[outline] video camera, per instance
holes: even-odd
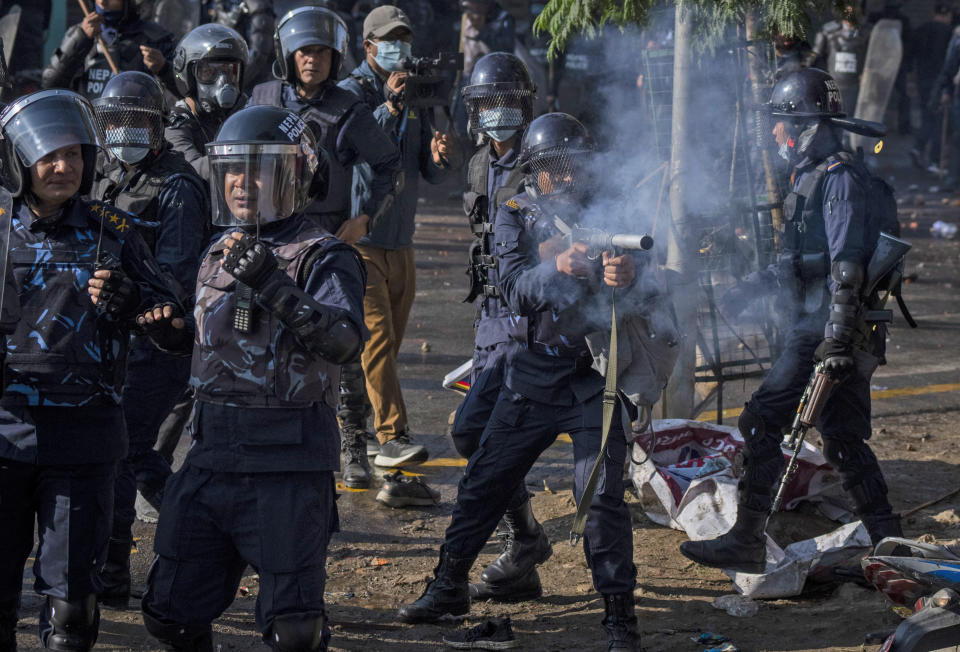
[[[456,73],[463,70],[463,53],[440,53],[435,58],[431,57],[406,58],[401,61],[401,70],[408,72],[404,87],[404,101],[407,106],[428,108],[448,105],[452,94]]]

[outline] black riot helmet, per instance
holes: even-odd
[[[507,140],[530,123],[533,116],[533,104],[536,88],[526,67],[517,56],[505,52],[494,52],[483,57],[474,65],[469,84],[462,89],[462,95],[468,110],[468,123],[471,135],[485,134],[500,142]]]
[[[143,160],[150,152],[162,149],[164,142],[164,90],[153,76],[140,72],[128,71],[118,74],[109,80],[100,96],[92,102],[104,146],[119,159],[125,163],[134,164]]]
[[[274,75],[278,78],[293,83],[297,82],[297,72],[293,57],[294,53],[301,48],[317,45],[330,48],[333,52],[329,79],[336,79],[348,43],[349,35],[346,23],[333,11],[325,7],[313,6],[303,6],[288,12],[278,21],[275,32],[275,54]]]
[[[769,106],[773,116],[792,119],[812,119],[842,117],[846,115],[842,104],[840,90],[834,79],[827,72],[814,68],[805,68],[787,75],[777,83],[773,90]]]
[[[328,164],[325,152],[317,146],[315,138],[308,125],[293,111],[269,105],[254,105],[237,111],[224,122],[215,140],[205,147],[210,165],[210,185],[213,209],[212,222],[220,226],[254,226],[282,220],[301,210],[312,200],[326,194]]]
[[[225,113],[234,107],[240,98],[240,89],[245,68],[249,58],[248,45],[242,36],[232,28],[220,24],[210,23],[196,27],[182,38],[176,49],[173,66],[177,89],[182,96],[195,99],[200,111],[210,114]]]
[[[588,158],[596,150],[595,145],[585,126],[571,115],[557,112],[544,114],[532,121],[523,136],[518,163],[529,179],[527,186],[542,196],[570,192],[577,186],[585,185],[584,175]]]
[[[103,145],[97,129],[93,110],[88,100],[75,92],[58,89],[48,89],[24,96],[7,106],[0,115],[0,128],[2,132],[3,184],[14,197],[20,197],[29,189],[30,177],[28,169],[45,156],[61,148],[76,145],[81,145],[83,157],[83,174],[79,191],[83,195],[90,191],[95,173],[96,150]]]

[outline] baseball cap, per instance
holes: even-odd
[[[391,5],[383,5],[372,10],[365,19],[363,25],[363,31],[364,39],[375,38],[381,38],[396,28],[401,27],[408,29],[412,34],[413,30],[412,25],[407,15],[403,11],[396,7]]]

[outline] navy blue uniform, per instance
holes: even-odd
[[[603,377],[591,368],[591,361],[583,335],[602,326],[589,320],[590,311],[582,308],[597,305],[595,281],[581,280],[558,272],[554,259],[540,260],[537,246],[547,232],[540,230],[521,195],[501,206],[497,214],[494,236],[500,274],[500,288],[507,307],[530,320],[531,332],[528,346],[512,351],[506,358],[504,382],[485,431],[460,483],[457,502],[445,540],[445,553],[457,558],[472,559],[481,551],[523,478],[539,456],[564,431],[573,439],[575,499],[579,502],[600,447]],[[625,504],[622,472],[626,454],[625,438],[617,434],[623,425],[617,408],[601,475],[585,527],[584,552],[598,591],[605,594],[633,592],[637,572],[632,560],[632,531],[630,515]]]
[[[137,285],[140,297],[138,309],[176,300],[160,278],[160,270],[135,228],[133,216],[100,204],[77,200],[66,203],[58,219],[38,219],[21,199],[16,201],[12,218],[6,296],[19,297],[20,319],[6,340],[3,395],[0,406],[0,522],[0,617],[8,616],[19,600],[23,566],[32,548],[35,518],[40,540],[34,571],[38,593],[74,602],[97,592],[96,571],[103,559],[109,533],[115,463],[126,453],[127,442],[120,400],[129,334],[128,323],[99,315],[87,292],[87,281],[94,271],[98,247],[102,266],[124,271]]]
[[[747,404],[745,410],[746,418],[763,421],[762,435],[746,437],[748,453],[754,463],[747,468],[747,505],[758,510],[769,509],[770,495],[784,465],[780,448],[781,432],[792,423],[799,400],[813,370],[815,349],[824,338],[835,281],[829,277],[830,262],[850,261],[866,267],[877,241],[880,226],[868,216],[864,171],[855,165],[837,160],[828,166],[819,195],[808,199],[812,207],[786,224],[785,251],[808,255],[823,254],[824,262],[818,272],[794,281],[801,307],[786,338],[783,351]],[[887,498],[887,488],[876,458],[866,441],[871,435],[870,377],[883,358],[885,331],[883,324],[877,324],[868,340],[853,349],[856,370],[835,386],[817,425],[824,442],[824,455],[840,474],[872,539],[895,535],[900,531]],[[796,167],[795,191],[799,191],[819,162],[806,159]]]
[[[197,334],[194,342],[191,384],[198,395],[192,427],[193,444],[182,468],[167,482],[155,542],[156,560],[151,570],[143,603],[145,616],[153,621],[152,633],[169,626],[174,636],[200,637],[232,601],[247,563],[261,575],[256,620],[267,641],[275,618],[291,614],[323,615],[326,550],[330,535],[338,529],[333,472],[339,467],[339,435],[334,411],[339,368],[306,349],[264,306],[256,306],[250,333],[237,333],[232,326],[235,280],[219,267],[223,248],[218,240],[204,257],[197,286]],[[312,225],[301,214],[261,228],[260,239],[288,264],[285,271],[297,285],[320,304],[343,310],[359,333],[363,333],[362,302],[364,283],[362,267],[353,250]]]
[[[451,433],[458,451],[468,459],[475,449],[499,394],[502,385],[504,360],[508,351],[527,342],[527,318],[511,312],[499,292],[499,268],[493,259],[495,250],[493,229],[498,205],[496,198],[506,183],[517,176],[516,168],[520,139],[516,138],[516,145],[499,158],[490,144],[474,155],[483,159],[487,166],[486,185],[479,197],[477,192],[466,192],[464,207],[471,220],[471,228],[478,239],[477,250],[471,257],[477,292],[477,311],[475,321],[475,343],[470,388],[457,410]],[[513,184],[518,191],[523,184],[519,182]],[[486,215],[475,215],[484,211]],[[519,495],[526,496],[525,490]]]

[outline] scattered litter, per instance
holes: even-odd
[[[731,642],[727,642],[721,647],[709,648],[704,650],[703,652],[740,652],[739,648]]]
[[[690,639],[696,643],[705,645],[708,644],[718,644],[728,642],[729,638],[723,635],[710,632],[704,632]]]
[[[871,391],[884,391],[888,389],[888,387],[884,386],[875,385],[871,385],[870,388]]]
[[[936,220],[930,230],[931,234],[934,238],[951,239],[957,238],[958,226],[956,223],[950,223],[939,220]]]
[[[330,599],[343,598],[349,599],[355,597],[355,593],[347,591],[343,592],[324,592],[325,597]]]
[[[546,479],[543,480],[544,491],[549,494],[554,494],[554,492],[548,485],[546,481]]]
[[[759,605],[748,597],[736,594],[731,594],[718,597],[712,602],[712,606],[718,609],[725,610],[729,615],[737,617],[751,617],[756,615],[759,610]]]
[[[940,191],[940,187],[936,185],[934,185],[929,187],[928,192],[931,193],[937,193]]]
[[[421,348],[421,352],[426,353],[431,351],[431,346],[428,342],[424,341],[421,345],[420,350]]]
[[[390,560],[383,558],[374,558],[371,562],[371,566],[379,567],[381,566],[390,565]]]
[[[910,452],[915,450],[915,449],[912,444],[908,443],[907,442],[905,449],[906,451]]]
[[[239,592],[240,597],[245,597],[249,596],[250,592],[248,587],[246,586],[241,585],[238,589],[238,594]]]

